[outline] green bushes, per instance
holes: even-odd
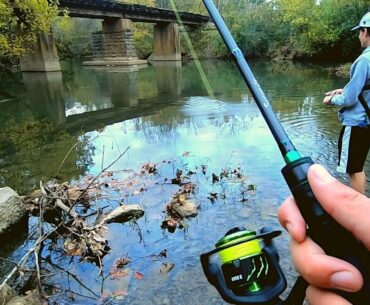
[[[369,8],[366,0],[276,0],[269,1],[265,0],[240,0],[236,1],[226,0],[218,0],[217,3],[225,20],[239,45],[246,56],[251,57],[282,57],[290,59],[303,59],[328,61],[329,60],[342,61],[351,59],[359,53],[358,33],[349,31]],[[214,35],[205,34],[201,39],[206,41],[197,40],[197,44],[207,46],[198,52],[207,52],[211,49],[216,53],[222,53],[219,55],[227,55],[227,51],[220,46],[220,39],[215,39]],[[197,7],[193,4],[191,8]]]
[[[101,27],[101,22],[95,20],[79,18],[60,17],[56,21],[53,26],[53,35],[55,39],[57,46],[59,55],[61,59],[76,58],[86,58],[92,56],[92,33],[98,31]]]

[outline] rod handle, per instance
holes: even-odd
[[[328,255],[336,257],[346,261],[355,266],[361,273],[365,282],[360,292],[351,293],[340,291],[335,291],[354,305],[370,304],[370,253],[361,242],[355,239],[353,235],[334,220],[322,207],[315,197],[307,180],[307,174],[309,167],[314,163],[310,157],[303,157],[285,166],[282,170],[283,175],[297,203],[299,209],[308,226],[308,234]]]

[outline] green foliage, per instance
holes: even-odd
[[[351,59],[359,53],[359,47],[357,33],[352,33],[350,30],[368,9],[368,0],[272,0],[240,0],[236,1],[218,0],[214,2],[221,12],[235,39],[245,55],[249,57],[258,57],[262,56],[283,57],[293,59],[297,58],[304,59],[342,60]],[[195,36],[199,52],[209,54],[226,55],[228,54],[217,32],[213,33],[203,32],[202,36]],[[199,13],[206,13],[198,6],[200,1],[183,1],[178,4],[179,8]]]
[[[58,53],[61,59],[70,58],[85,58],[91,56],[93,47],[92,44],[92,33],[100,30],[101,22],[95,20],[79,18],[71,18],[66,16],[57,18],[53,26],[53,35],[55,39],[58,49]]]
[[[59,166],[67,155],[69,151],[76,143],[80,143],[69,155],[60,173],[60,178],[64,180],[77,179],[84,173],[88,165],[91,164],[91,157],[93,153],[93,149],[89,143],[87,138],[69,134],[66,130],[59,128],[47,121],[40,121],[31,116],[22,122],[8,121],[2,133],[0,133],[0,149],[4,154],[0,155],[0,159],[3,163],[0,169],[0,187],[4,186],[2,180],[6,180],[8,185],[15,189],[21,194],[26,194],[38,187],[40,181],[48,180],[55,176]]]
[[[357,37],[350,30],[367,10],[367,5],[366,1],[334,0],[324,0],[320,1],[310,0],[276,0],[272,2],[277,13],[276,24],[277,28],[286,28],[285,43],[281,38],[277,42],[277,50],[282,50],[286,45],[290,46],[290,57],[308,58],[312,58],[320,56],[335,58],[351,57],[359,51],[355,44],[358,43]]]
[[[216,4],[244,54],[249,57],[263,57],[267,56],[288,58],[331,59],[351,59],[360,52],[356,33],[349,31],[368,9],[368,0],[213,0]],[[84,20],[73,18],[55,18],[58,14],[57,0],[0,0],[0,61],[3,62],[23,55],[30,51],[37,38],[37,32],[48,32],[54,21],[53,32],[58,46],[59,54],[62,58],[83,57],[90,55],[92,51],[91,38],[92,32],[98,30],[100,26],[99,21]],[[198,54],[208,56],[225,56],[229,55],[216,29],[204,31],[198,30],[189,33]],[[201,0],[116,0],[121,2],[172,9],[172,1],[179,11],[190,12],[200,14],[208,14]],[[136,47],[140,57],[146,57],[152,50],[153,28],[152,24],[134,23],[134,38]],[[183,50],[187,50],[187,46],[183,43]]]
[[[133,27],[133,31],[134,41],[137,52],[139,58],[146,58],[149,56],[153,49],[153,25],[149,24],[141,23],[134,23]]]
[[[37,33],[44,32],[49,32],[51,27],[52,22],[59,12],[55,0],[0,0],[0,61],[8,61],[32,51],[31,50],[32,45],[36,42],[37,37]]]

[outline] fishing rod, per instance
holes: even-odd
[[[354,265],[362,274],[364,281],[362,289],[354,293],[334,291],[354,305],[361,305],[370,303],[370,252],[348,231],[336,222],[322,207],[315,197],[307,180],[307,174],[309,167],[314,163],[310,157],[301,157],[286,133],[271,107],[269,102],[247,63],[242,52],[239,48],[212,0],[202,0],[205,6],[230,52],[231,52],[240,71],[277,144],[286,163],[281,171],[297,203],[299,209],[308,226],[307,233],[327,254],[344,260]],[[209,282],[216,287],[218,291],[226,301],[234,304],[273,305],[279,304],[290,305],[297,305],[302,304],[307,284],[302,278],[298,279],[289,296],[285,301],[281,300],[279,296],[286,288],[286,281],[278,263],[278,254],[271,240],[281,233],[270,229],[263,229],[259,234],[242,228],[234,228],[216,243],[214,250],[201,255],[201,261],[203,269]]]

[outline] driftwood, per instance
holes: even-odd
[[[103,217],[99,223],[99,224],[108,223],[106,224],[113,223],[119,223],[126,222],[131,220],[135,220],[142,217],[144,214],[144,210],[138,205],[123,205],[116,208]]]

